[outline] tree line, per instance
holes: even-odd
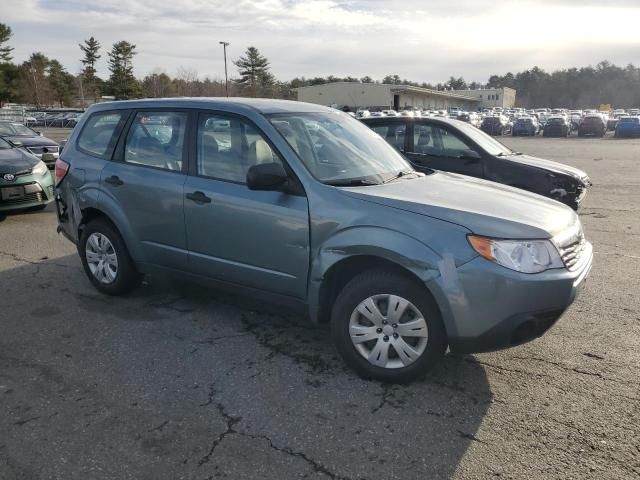
[[[100,42],[92,36],[78,45],[82,70],[75,75],[68,72],[58,60],[49,58],[39,51],[34,53],[20,65],[12,63],[12,48],[9,44],[12,34],[10,26],[0,23],[0,106],[8,102],[20,102],[42,107],[83,105],[96,101],[102,96],[112,96],[118,99],[145,98],[180,96],[223,96],[227,93],[224,80],[199,77],[197,71],[181,67],[173,77],[162,71],[154,71],[141,79],[135,78],[133,64],[137,46],[124,40],[113,44],[107,53],[108,79],[102,79],[96,73],[96,64],[102,58]],[[593,67],[571,68],[548,72],[537,66],[515,74],[491,75],[486,83],[466,82],[464,78],[451,76],[447,81],[435,84],[411,81],[392,73],[376,81],[369,76],[359,77],[297,77],[289,81],[280,81],[270,72],[270,62],[252,45],[233,63],[237,69],[237,76],[231,79],[228,95],[296,99],[295,88],[337,82],[378,83],[413,86],[438,90],[450,90],[511,87],[517,90],[516,106],[527,107],[555,106],[571,108],[592,108],[604,103],[620,107],[640,106],[640,68],[630,64],[622,68],[604,60]]]

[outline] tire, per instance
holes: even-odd
[[[102,293],[109,295],[121,295],[131,292],[141,283],[142,275],[137,271],[121,236],[113,224],[105,218],[98,218],[89,222],[82,231],[78,246],[78,250],[85,273],[95,288]],[[88,260],[89,253],[96,259],[95,263]],[[115,254],[115,266],[113,261],[106,261],[103,259],[113,259]],[[102,255],[102,262],[96,260]]]
[[[375,269],[362,272],[351,280],[338,295],[333,307],[331,319],[332,335],[338,351],[348,365],[364,378],[393,383],[404,383],[423,377],[443,356],[447,346],[447,338],[439,310],[424,286],[407,276],[387,269]],[[392,302],[405,306],[401,315],[396,318],[381,313],[388,313],[388,305]],[[367,341],[352,341],[352,332],[354,338],[364,335],[373,337]],[[401,327],[415,321],[416,328]],[[367,359],[378,355],[373,361],[380,364],[376,365]],[[360,311],[370,312],[365,317]],[[375,314],[375,308],[380,315]]]

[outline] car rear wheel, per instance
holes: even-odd
[[[120,295],[130,292],[140,284],[142,277],[137,271],[123,240],[116,228],[107,219],[99,218],[88,223],[82,231],[78,248],[84,270],[94,287],[101,292],[110,295]]]
[[[371,378],[387,382],[407,382],[423,376],[443,356],[447,345],[446,336],[439,310],[425,288],[409,277],[399,273],[382,269],[366,271],[353,278],[338,295],[332,311],[332,334],[338,350],[348,365],[364,378]]]

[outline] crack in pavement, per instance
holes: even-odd
[[[253,334],[258,344],[272,352],[266,356],[267,361],[277,355],[292,359],[297,364],[306,367],[307,373],[316,374],[328,373],[344,367],[341,367],[334,363],[326,359],[324,355],[297,351],[292,351],[292,346],[294,343],[286,339],[282,340],[282,336],[278,334],[277,330],[273,324],[267,322],[256,324],[249,321],[246,315],[242,314],[240,319],[245,326],[245,332]],[[260,332],[256,330],[262,326],[268,326],[270,331],[266,332]],[[304,330],[321,331],[321,329],[312,327]],[[290,326],[282,329],[289,330]],[[275,342],[280,338],[281,342]]]
[[[379,404],[371,410],[371,413],[375,413],[388,404],[388,400],[393,397],[393,386],[388,384],[381,384],[382,390],[382,394],[381,399]]]
[[[351,480],[350,478],[335,473],[319,462],[311,458],[303,452],[295,451],[285,447],[279,447],[266,435],[257,435],[235,430],[234,427],[242,420],[242,416],[234,416],[229,414],[222,403],[216,400],[217,391],[214,384],[211,384],[208,396],[207,401],[199,405],[203,407],[214,405],[218,412],[226,420],[226,429],[214,439],[207,454],[201,458],[198,462],[199,467],[209,462],[216,449],[226,436],[234,434],[243,437],[267,441],[271,449],[294,457],[300,458],[313,467],[314,472],[326,475],[333,480]]]
[[[304,452],[295,451],[285,447],[280,447],[275,444],[272,439],[265,435],[256,435],[240,432],[241,436],[257,439],[261,439],[267,441],[272,449],[281,453],[287,454],[287,455],[303,459],[308,464],[313,468],[315,473],[321,473],[333,480],[351,480],[350,477],[346,477],[333,472],[322,464],[306,455]]]
[[[73,266],[47,261],[36,261],[30,260],[13,253],[2,251],[0,251],[0,255],[10,258],[15,261],[32,265],[38,265],[36,266],[47,265],[51,265],[60,267],[65,268],[74,268]]]
[[[531,360],[547,364],[552,365],[565,371],[596,377],[606,381],[623,385],[629,385],[636,386],[637,382],[623,380],[619,380],[605,376],[602,373],[583,370],[577,367],[571,367],[562,363],[537,357],[521,356],[512,355],[511,358],[527,361]],[[594,358],[605,359],[593,354],[585,354],[584,355]]]
[[[147,430],[148,433],[156,431],[162,431],[162,430],[169,422],[169,420],[166,420],[156,427],[150,428],[152,429]]]
[[[14,425],[22,427],[20,426],[22,426],[33,421],[37,420],[41,418],[41,416],[35,416],[26,419],[14,422]]]
[[[227,435],[238,433],[233,427],[242,420],[242,416],[235,417],[227,413],[222,403],[214,401],[217,393],[214,384],[211,384],[207,402],[200,405],[202,407],[213,405],[215,406],[219,414],[222,416],[226,423],[226,430],[219,434],[213,441],[207,454],[198,461],[198,467],[200,467],[206,463],[208,463],[215,452],[216,449]]]

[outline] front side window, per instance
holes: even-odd
[[[98,157],[105,158],[110,155],[110,151],[113,147],[114,132],[115,133],[124,113],[119,111],[112,112],[99,112],[92,114],[86,122],[79,136],[77,144],[79,148],[90,154]]]
[[[442,157],[447,157],[458,158],[470,150],[469,146],[454,133],[452,131],[432,125],[420,124],[414,124],[414,152],[417,153]]]
[[[381,183],[395,177],[401,172],[412,171],[411,167],[398,152],[378,134],[357,120],[340,112],[323,112],[319,113],[293,113],[273,114],[268,116],[269,120],[296,153],[305,166],[315,178],[324,183],[335,185],[364,185]]]
[[[281,159],[266,140],[262,133],[255,128],[252,124],[236,117],[228,117],[216,114],[201,114],[198,123],[197,146],[197,169],[198,175],[238,183],[246,183],[247,172],[251,166],[266,163],[282,163]]]
[[[182,171],[184,142],[188,115],[184,112],[138,112],[131,125],[126,140],[124,158],[125,162],[176,171]]]

